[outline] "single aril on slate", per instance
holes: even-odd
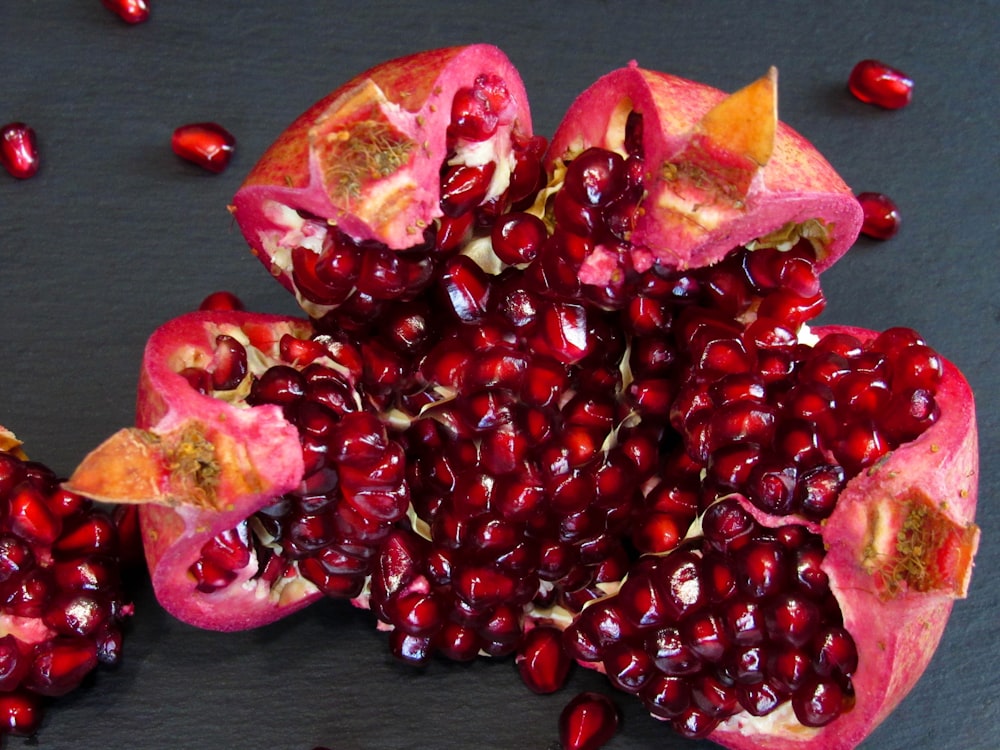
[[[903,72],[878,60],[872,59],[865,59],[856,64],[849,75],[848,87],[852,94],[861,101],[887,109],[900,109],[910,104],[912,98],[913,80]]]
[[[20,179],[28,179],[36,174],[40,165],[40,161],[36,135],[34,129],[22,122],[11,122],[0,128],[0,164],[14,177]]]
[[[136,24],[144,22],[148,20],[150,12],[149,5],[145,0],[101,0],[104,7],[117,15],[124,21],[129,24]]]
[[[856,195],[864,213],[864,219],[861,229],[861,233],[874,239],[883,240],[891,239],[899,232],[901,219],[899,211],[894,201],[888,196],[882,193],[874,192],[863,192]]]
[[[545,693],[560,685],[565,662],[549,650],[555,629],[574,660],[598,670],[683,735],[709,738],[729,747],[843,750],[856,746],[907,693],[933,654],[955,598],[965,596],[978,539],[974,518],[978,461],[973,396],[958,370],[910,328],[811,327],[825,305],[819,276],[856,241],[864,216],[858,200],[816,148],[778,119],[775,71],[732,94],[631,64],[602,78],[577,98],[549,144],[532,132],[524,87],[510,62],[494,47],[473,44],[390,61],[356,77],[295,120],[254,166],[230,207],[253,252],[310,316],[288,341],[226,311],[166,324],[150,340],[140,387],[138,424],[85,459],[69,486],[104,499],[140,502],[156,592],[174,614],[207,627],[234,629],[273,620],[325,591],[372,610],[396,657],[409,664],[513,654],[529,688]],[[342,374],[344,397],[331,426],[314,418],[308,371],[314,361]],[[336,437],[354,422],[370,425],[370,436]]]
[[[174,130],[171,143],[173,152],[181,158],[214,173],[221,173],[228,165],[234,152],[236,143],[234,136],[220,125],[212,122],[202,122],[183,125]]]
[[[132,605],[124,602],[120,578],[118,530],[109,513],[82,497],[59,487],[59,478],[43,464],[27,459],[13,434],[0,426],[0,632],[0,734],[33,735],[39,728],[48,697],[68,694],[101,664],[114,665],[120,660],[123,642],[122,622],[131,614]]]

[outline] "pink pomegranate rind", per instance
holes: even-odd
[[[270,501],[298,486],[303,476],[303,461],[297,430],[275,405],[240,406],[199,393],[178,372],[186,362],[210,362],[220,328],[237,326],[262,348],[270,348],[285,333],[307,337],[312,328],[307,321],[279,316],[226,311],[192,313],[169,322],[155,331],[145,349],[139,383],[135,429],[122,430],[89,455],[66,484],[68,488],[106,501],[138,503],[146,558],[156,596],[164,608],[179,619],[207,630],[233,631],[263,625],[298,610],[322,595],[310,584],[296,577],[277,593],[254,576],[258,572],[253,562],[241,570],[233,584],[210,594],[197,591],[187,571],[198,558],[203,545],[221,530],[234,527]]]
[[[729,97],[713,87],[663,73],[643,69],[634,63],[600,78],[574,101],[551,142],[548,161],[569,158],[592,145],[621,152],[627,115],[631,110],[643,114],[643,144],[648,192],[642,203],[643,212],[632,235],[634,265],[641,270],[654,262],[669,268],[682,269],[712,265],[734,248],[786,228],[801,227],[803,232],[814,232],[821,251],[816,268],[830,267],[853,243],[863,220],[860,209],[849,188],[812,144],[776,118],[776,71]]]
[[[381,64],[355,77],[298,117],[267,150],[234,197],[232,211],[254,253],[286,288],[294,290],[287,260],[279,257],[285,248],[308,243],[308,238],[294,236],[304,228],[297,212],[323,218],[356,240],[375,240],[394,249],[406,249],[424,241],[424,229],[441,216],[439,172],[447,154],[446,138],[453,98],[460,87],[471,86],[480,74],[495,74],[503,80],[510,96],[509,104],[499,116],[498,134],[491,154],[501,160],[511,152],[510,132],[531,136],[527,96],[517,71],[502,51],[486,44],[428,51]]]

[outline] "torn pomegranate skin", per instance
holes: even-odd
[[[212,173],[220,173],[224,171],[232,158],[236,144],[236,138],[223,127],[213,122],[201,122],[179,126],[173,133],[171,143],[172,149],[177,156],[195,164]]]
[[[864,213],[864,219],[861,230],[864,235],[879,240],[888,240],[895,236],[900,229],[901,217],[896,203],[886,194],[877,192],[863,192],[858,194],[857,198],[861,205]]]
[[[34,129],[22,122],[11,122],[0,128],[0,161],[9,174],[18,179],[29,179],[37,173],[40,165],[40,159],[36,135]]]
[[[886,109],[894,110],[908,106],[911,102],[914,84],[912,79],[905,73],[883,62],[873,59],[866,59],[857,63],[849,75],[848,87],[852,94],[860,101]]]
[[[110,11],[114,13],[126,23],[132,25],[142,23],[148,20],[150,12],[149,4],[144,0],[102,0],[102,4]]]

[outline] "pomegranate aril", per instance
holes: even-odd
[[[148,3],[144,0],[101,0],[104,7],[116,14],[125,22],[129,24],[136,24],[144,22],[148,19],[150,11]]]
[[[585,151],[571,161],[565,175],[564,189],[579,203],[590,206],[603,206],[618,196],[625,187],[624,170],[624,159],[617,153],[598,148],[592,148]]]
[[[221,290],[208,294],[198,306],[198,310],[211,311],[239,311],[245,309],[244,304],[240,298],[232,292]]]
[[[195,164],[210,172],[221,173],[228,165],[234,153],[236,141],[232,134],[218,124],[211,122],[200,122],[180,126],[173,132],[171,144],[172,149],[177,156]]]
[[[876,192],[863,192],[858,194],[857,198],[863,209],[864,219],[861,230],[864,235],[879,240],[889,240],[898,233],[901,222],[900,213],[896,204],[887,194]]]
[[[24,683],[27,688],[41,695],[52,696],[63,695],[77,687],[85,676],[93,670],[98,663],[96,645],[91,640],[60,636],[36,645],[33,652],[31,665]]]
[[[559,720],[559,733],[561,750],[597,750],[611,740],[617,731],[619,722],[619,713],[617,708],[607,696],[592,692],[585,692],[577,695],[563,708]]]
[[[474,166],[461,164],[449,168],[442,179],[440,204],[442,212],[447,216],[453,218],[466,213],[483,202],[486,197],[496,166],[495,162],[489,162],[484,165]]]
[[[542,220],[532,214],[522,213],[510,213],[498,221],[492,228],[491,241],[494,252],[505,263],[513,265],[529,263],[535,259],[547,237],[547,230]]]
[[[908,105],[912,99],[913,80],[903,72],[878,60],[872,59],[865,59],[856,64],[849,75],[848,82],[849,89],[854,96],[863,102],[876,105],[888,109],[899,109]]]
[[[531,628],[524,636],[517,649],[516,662],[520,675],[529,689],[538,694],[548,694],[556,691],[564,685],[571,666],[571,661],[562,644],[562,632],[556,628],[545,626]]]
[[[847,697],[839,684],[835,680],[816,678],[806,682],[792,697],[792,706],[798,720],[804,725],[810,727],[819,727],[828,724],[843,712],[846,707]]]
[[[37,697],[23,691],[0,693],[0,732],[21,736],[27,736],[34,735],[41,724],[42,712],[40,701]]]
[[[0,163],[14,177],[20,179],[28,179],[36,174],[40,165],[40,159],[35,131],[23,122],[11,122],[0,128]]]

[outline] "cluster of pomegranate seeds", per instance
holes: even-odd
[[[171,143],[173,152],[179,157],[195,164],[210,172],[221,173],[228,166],[236,146],[236,141],[233,135],[215,122],[203,122],[183,125],[174,130]]]
[[[116,664],[122,647],[121,621],[132,611],[123,601],[119,571],[117,528],[109,515],[86,499],[60,488],[58,479],[46,466],[0,451],[0,617],[3,621],[3,634],[0,638],[0,733],[33,734],[42,717],[43,697],[62,695],[74,689],[99,664]]]
[[[267,351],[252,345],[241,331],[219,331],[213,360],[205,367],[190,366],[179,370],[191,386],[202,393],[229,400],[242,400],[250,406],[269,404],[280,406],[285,417],[299,429],[305,472],[299,489],[280,497],[235,528],[224,531],[206,543],[190,570],[200,592],[213,592],[232,584],[249,565],[255,566],[253,577],[278,596],[283,585],[298,574],[331,596],[358,597],[371,570],[376,551],[390,531],[390,526],[402,518],[409,504],[402,449],[374,414],[362,410],[353,382],[361,367],[361,355],[348,344],[323,337],[302,340],[286,333]]]
[[[35,131],[23,122],[11,122],[0,128],[0,164],[14,177],[20,179],[28,179],[36,174],[40,165],[40,161]]]
[[[653,716],[670,721],[678,732],[689,737],[706,737],[722,720],[740,711],[763,717],[789,701],[798,720],[806,726],[823,726],[854,704],[850,676],[858,665],[854,641],[842,626],[839,607],[821,565],[825,553],[820,537],[795,524],[765,529],[741,505],[747,501],[733,496],[715,502],[701,515],[702,536],[691,539],[668,556],[643,558],[631,571],[618,592],[586,608],[564,633],[573,658],[600,663],[615,687],[638,696]]]
[[[863,192],[856,196],[861,204],[864,214],[864,219],[861,232],[872,239],[885,240],[892,238],[898,233],[900,226],[900,214],[894,201],[888,196],[882,193],[874,192]]]
[[[562,710],[559,720],[559,733],[561,750],[597,750],[611,740],[617,731],[619,723],[619,714],[617,708],[606,695],[593,692],[583,692],[574,697]]]
[[[148,3],[144,0],[101,0],[104,7],[117,15],[124,21],[129,24],[136,24],[144,22],[148,19],[150,11]]]
[[[848,81],[848,87],[852,94],[861,101],[887,109],[901,109],[911,102],[913,87],[913,80],[903,72],[878,60],[866,59],[857,63],[851,72]]]

